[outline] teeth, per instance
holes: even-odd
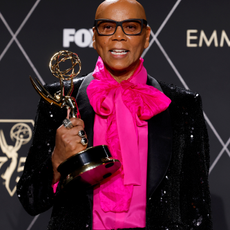
[[[123,50],[112,50],[111,53],[114,54],[125,54],[129,51]]]

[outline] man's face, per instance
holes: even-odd
[[[94,28],[93,45],[94,47],[104,62],[106,67],[112,75],[118,75],[125,72],[129,75],[135,70],[139,63],[139,59],[144,49],[148,47],[149,44],[150,28],[145,26],[144,27],[141,34],[136,36],[131,36],[124,34],[121,27],[118,26],[115,34],[108,36],[99,36],[97,32]],[[118,2],[111,4],[106,5],[98,9],[96,15],[96,19],[109,19],[117,21],[122,21],[128,19],[145,19],[145,14],[143,10],[136,4],[125,1]]]

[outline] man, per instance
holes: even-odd
[[[207,133],[201,107],[201,100],[199,95],[174,86],[158,82],[147,73],[140,58],[143,51],[149,44],[150,29],[147,25],[145,12],[142,6],[136,0],[108,0],[103,2],[96,11],[93,41],[93,45],[99,56],[94,72],[83,79],[75,80],[73,95],[77,95],[77,101],[82,119],[70,118],[73,128],[69,129],[60,125],[66,116],[66,111],[49,105],[41,99],[37,115],[33,143],[30,149],[24,172],[18,184],[18,196],[24,207],[30,214],[35,215],[44,211],[53,206],[53,210],[48,229],[171,229],[212,229],[210,213],[210,195],[208,185],[209,154]],[[57,184],[61,177],[57,170],[58,166],[69,157],[87,148],[81,142],[82,138],[77,134],[84,129],[88,138],[88,146],[103,144],[108,144],[113,156],[117,157],[122,163],[121,169],[114,175],[93,188],[84,191],[78,183],[73,184],[70,189],[53,191],[52,185]],[[48,86],[49,91],[55,93],[58,88],[58,84]]]

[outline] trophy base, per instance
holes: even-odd
[[[99,183],[104,179],[107,178],[117,171],[120,168],[121,164],[119,160],[112,158],[107,146],[101,145],[102,146],[91,147],[87,149],[72,156],[65,161],[59,165],[58,170],[62,175],[61,186],[63,188],[74,181],[79,182],[86,187],[94,186]]]

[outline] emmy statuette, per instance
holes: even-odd
[[[90,147],[85,150],[78,153],[70,157],[59,165],[58,170],[61,174],[61,188],[63,188],[69,184],[74,182],[80,183],[86,187],[92,186],[98,184],[104,179],[110,176],[114,173],[120,168],[121,164],[119,160],[112,158],[111,153],[106,145],[102,145],[100,146]],[[33,86],[38,93],[43,98],[48,102],[62,108],[65,107],[70,110],[70,117],[81,117],[76,102],[75,98],[71,97],[74,85],[73,84],[73,78],[79,74],[81,70],[81,62],[77,54],[66,50],[62,50],[54,54],[51,59],[49,63],[49,67],[52,74],[59,79],[60,83],[60,91],[58,91],[52,96],[43,86],[36,78],[36,82],[30,77]],[[66,60],[70,60],[72,65],[71,67],[64,70],[60,70],[60,63],[64,63]],[[64,82],[69,80],[71,81],[71,85],[69,91],[65,96],[64,92]],[[78,66],[78,70],[75,74],[75,67]]]

